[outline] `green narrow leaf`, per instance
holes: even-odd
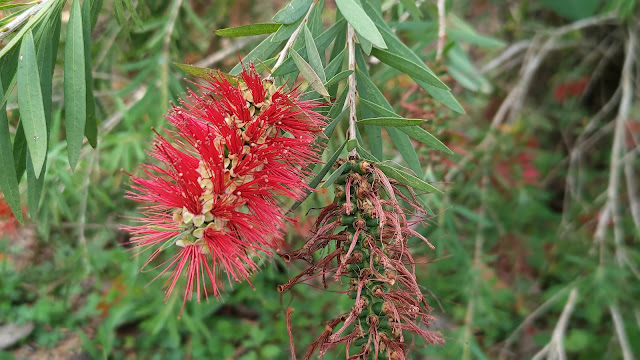
[[[0,170],[0,188],[8,205],[11,209],[15,217],[22,223],[23,221],[19,189],[19,185],[16,172],[14,160],[12,153],[12,147],[8,120],[6,112],[6,108],[3,104],[0,108]],[[4,91],[2,87],[2,83],[0,80],[0,94],[4,95]]]
[[[436,149],[452,155],[453,153],[450,149],[434,136],[419,126],[413,126],[409,127],[402,127],[398,129],[418,141]],[[393,117],[398,115],[394,112],[390,111],[383,107],[362,98],[358,99],[362,105],[369,109],[378,116],[388,116]]]
[[[412,127],[403,127],[398,129],[418,141],[433,148],[444,152],[449,154],[453,154],[453,151],[449,149],[449,148],[433,135],[422,128],[417,126]]]
[[[61,6],[48,15],[39,26],[36,38],[39,38],[37,54],[43,100],[43,104],[47,129],[47,141],[49,142],[51,137],[49,132],[51,128],[52,118],[52,80],[60,34],[61,22]],[[27,149],[26,160],[27,190],[27,203],[30,217],[35,220],[39,211],[40,200],[46,174],[47,164],[47,154],[42,170],[42,176],[36,177],[34,169],[31,162],[31,155]]]
[[[303,16],[308,10],[313,0],[293,0],[274,15],[273,20],[274,22],[284,24],[291,24],[303,17]]]
[[[339,33],[345,29],[346,29],[346,23],[344,20],[340,20],[317,37],[314,40],[319,53],[324,53],[326,49],[333,40],[339,41],[338,40]],[[292,58],[288,57],[277,69],[274,69],[273,76],[282,76],[298,70]],[[295,48],[302,57],[306,56],[306,45],[301,48]],[[328,73],[328,69],[324,69],[327,76],[332,76]]]
[[[231,75],[238,75],[242,70],[242,64],[248,64],[255,61],[260,60],[264,60],[272,56],[275,51],[280,45],[282,41],[272,41],[274,34],[271,34],[264,40],[256,46],[243,58],[241,62],[234,67],[230,72]]]
[[[103,0],[93,0],[91,5],[91,30],[93,30],[94,29],[98,19],[101,8],[102,10]]]
[[[395,127],[403,127],[419,125],[426,121],[422,119],[411,119],[399,117],[376,117],[374,118],[369,118],[358,120],[358,123],[364,125],[388,126]]]
[[[409,166],[418,176],[422,177],[422,169],[420,161],[413,145],[411,141],[407,135],[401,132],[397,129],[392,127],[385,127],[386,131],[392,140],[393,143]]]
[[[335,76],[325,83],[325,87],[329,87],[336,84],[345,79],[351,74],[354,72],[351,70],[345,70],[335,75]]]
[[[24,131],[24,128],[21,121],[19,121],[14,139],[13,150],[13,155],[15,167],[16,177],[17,181],[20,182],[24,174],[26,167],[27,143]]]
[[[271,41],[276,42],[288,40],[298,28],[304,19],[302,18],[291,24],[285,24],[281,25],[279,29],[274,33]]]
[[[372,43],[369,41],[363,36],[356,32],[358,38],[359,44],[362,49],[367,55],[371,55],[371,52],[373,48]]]
[[[353,27],[357,32],[377,47],[386,49],[387,46],[382,36],[373,22],[356,1],[352,0],[336,0],[336,4],[340,12],[344,17]]]
[[[422,61],[422,59],[403,43],[401,42],[377,12],[373,9],[369,3],[364,2],[363,7],[365,11],[377,25],[384,39],[388,46],[388,50],[392,53],[405,58],[413,62],[428,71],[432,72]],[[464,109],[455,98],[450,91],[433,86],[423,81],[416,80],[417,84],[426,91],[434,98],[452,110],[461,114],[465,113]]]
[[[138,15],[132,0],[123,0],[123,2],[130,14],[130,17],[133,21],[136,27],[141,27],[143,24],[139,16]],[[85,18],[85,21],[88,21],[89,18]]]
[[[350,151],[356,148],[357,143],[358,143],[356,139],[351,139],[347,141],[347,151]]]
[[[380,162],[380,159],[379,159],[375,156],[359,145],[357,145],[356,148],[359,155],[363,158],[369,161],[374,162]]]
[[[305,79],[309,84],[309,86],[321,95],[327,97],[329,96],[329,94],[324,86],[322,81],[319,77],[311,67],[294,49],[290,49],[290,53],[300,72]]]
[[[423,15],[422,13],[416,4],[414,0],[400,0],[401,2],[412,17],[416,20],[417,20],[421,19]]]
[[[379,49],[372,49],[371,54],[384,63],[408,75],[417,80],[423,81],[433,86],[447,90],[450,89],[443,83],[432,73],[426,70],[426,69],[411,61],[387,51]]]
[[[42,171],[43,175],[38,178],[36,178],[33,166],[32,165],[29,151],[27,151],[27,161],[26,165],[27,183],[27,203],[30,217],[35,220],[37,217],[41,195],[44,183],[44,178],[46,174],[46,161],[43,167]]]
[[[345,147],[347,143],[345,141],[334,153],[327,162],[310,182],[309,187],[314,190],[320,183],[331,169],[336,162]],[[288,212],[292,211],[299,207],[309,195],[312,192],[308,190],[302,198],[292,205]]]
[[[46,15],[51,7],[52,6],[59,3],[56,1],[49,1],[34,15],[31,16],[26,24],[22,26],[19,32],[10,40],[8,44],[4,46],[0,52],[0,59],[2,58],[18,44],[22,39],[25,34],[32,29],[32,27],[40,21],[42,17]],[[9,90],[9,88],[6,89]]]
[[[85,135],[90,145],[95,149],[97,145],[97,134],[98,130],[97,125],[97,120],[95,110],[95,100],[93,92],[93,84],[91,58],[91,5],[92,1],[88,0],[84,0],[81,9],[83,21],[82,25],[83,27],[84,52],[85,68],[86,92],[86,116]],[[129,9],[133,17],[135,13],[134,7]],[[141,23],[139,17],[137,21]],[[137,14],[135,16],[137,19]]]
[[[197,78],[208,79],[215,77],[223,76],[225,78],[232,84],[237,84],[237,77],[233,75],[227,74],[214,69],[197,67],[192,65],[176,63],[174,63],[178,68],[187,74]]]
[[[337,75],[339,70],[342,69],[345,56],[346,56],[346,48],[344,48],[338,55],[331,60],[325,69],[325,71],[326,77],[332,79],[328,81],[330,81]],[[347,70],[345,71],[349,71],[351,70]]]
[[[24,35],[20,49],[17,73],[18,93],[18,104],[20,111],[22,125],[24,129],[27,145],[32,156],[32,163],[36,177],[39,177],[46,157],[47,147],[47,128],[42,95],[36,54],[32,31],[30,30]]]
[[[320,0],[315,2],[316,3],[309,17],[308,24],[310,30],[314,38],[320,35],[323,31],[322,13],[324,8],[324,4],[325,0]]]
[[[15,4],[1,5],[0,7],[0,11],[10,9],[16,7],[18,7],[28,5],[27,3],[17,3],[19,4]]]
[[[268,34],[276,32],[281,26],[281,24],[273,23],[258,23],[254,24],[235,27],[219,29],[215,31],[215,35],[226,37],[240,37],[257,35]]]
[[[349,163],[350,162],[345,162],[326,180],[322,186],[324,188],[331,186],[344,171]]]
[[[395,146],[414,172],[420,175],[422,172],[418,157],[408,136],[391,127],[385,127]],[[384,96],[371,80],[366,73],[365,73],[358,68],[356,71],[356,76],[358,91],[362,98],[369,99],[373,102],[379,104],[392,113],[393,109]]]
[[[305,25],[303,29],[305,37],[305,42],[307,57],[309,60],[309,64],[316,73],[322,82],[323,84],[326,80],[323,63],[321,59],[320,55],[316,46],[311,32],[305,23]]]
[[[67,29],[65,51],[64,89],[65,109],[65,124],[69,162],[72,170],[76,167],[79,157],[84,136],[87,110],[86,107],[86,93],[87,95],[85,72],[85,62],[83,32],[83,21],[80,7],[79,0],[74,0],[71,9]]]
[[[421,190],[427,192],[435,192],[442,193],[442,191],[420,179],[406,172],[392,167],[388,165],[381,163],[375,165],[386,175],[407,185],[412,188],[417,190]]]

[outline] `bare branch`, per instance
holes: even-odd
[[[5,26],[0,29],[0,41],[4,40],[8,36],[19,28],[35,14],[46,5],[50,2],[55,0],[41,0],[41,2],[32,6],[19,15]]]
[[[564,349],[564,339],[567,326],[572,312],[573,312],[578,296],[578,291],[576,288],[572,288],[568,299],[552,334],[552,337],[550,341],[544,348],[534,355],[533,360],[541,360],[546,357],[547,360],[566,360],[566,355]]]

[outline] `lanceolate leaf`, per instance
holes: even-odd
[[[384,63],[408,75],[417,80],[423,81],[433,86],[447,90],[449,89],[446,85],[439,80],[433,73],[426,70],[426,69],[411,61],[387,51],[379,49],[372,49],[371,54]]]
[[[335,76],[325,83],[325,87],[329,87],[336,84],[345,79],[354,71],[350,70],[345,70],[335,75]]]
[[[365,11],[377,25],[384,39],[388,46],[389,52],[405,58],[411,61],[426,70],[432,72],[413,51],[400,41],[385,22],[367,2],[364,2],[363,7]],[[416,83],[431,95],[432,97],[451,109],[464,115],[465,111],[457,101],[450,91],[436,87],[420,80],[416,80]]]
[[[379,159],[365,149],[359,145],[357,145],[356,148],[359,155],[363,158],[369,161],[374,162],[380,162],[380,159]]]
[[[281,27],[281,24],[273,23],[255,23],[257,24],[246,25],[237,27],[220,29],[216,30],[215,34],[219,36],[230,37],[240,37],[257,35],[268,34],[275,32]]]
[[[336,3],[341,13],[344,17],[353,27],[357,32],[377,47],[386,49],[387,47],[383,38],[373,22],[365,12],[355,0],[336,0]]]
[[[326,188],[333,184],[337,179],[344,171],[349,164],[350,163],[346,162],[340,166],[325,182],[321,187]]]
[[[394,144],[405,160],[416,174],[421,174],[420,162],[408,136],[392,127],[384,127],[390,136]],[[363,99],[368,99],[378,104],[387,109],[388,111],[393,112],[393,109],[384,96],[367,75],[367,74],[356,68],[356,79],[359,93]],[[398,117],[395,114],[391,116]]]
[[[86,121],[86,93],[85,62],[83,32],[83,21],[80,7],[79,0],[74,0],[71,8],[66,37],[65,54],[64,88],[65,108],[65,121],[67,144],[67,149],[70,163],[72,170],[76,167],[83,141]]]
[[[95,112],[95,101],[93,93],[93,85],[91,59],[91,3],[94,1],[84,0],[82,6],[81,10],[83,21],[82,25],[83,27],[84,52],[85,68],[86,90],[86,118],[85,135],[90,145],[94,148],[97,146],[97,120]],[[134,8],[130,8],[129,10],[137,24],[139,25],[140,19],[138,18]]]
[[[420,179],[406,172],[382,163],[376,164],[376,166],[389,177],[401,182],[402,183],[407,185],[416,190],[421,190],[427,192],[437,192],[442,193],[440,190]]]
[[[309,84],[309,86],[315,90],[319,94],[323,96],[328,97],[329,95],[320,78],[306,61],[293,49],[291,49],[290,53],[300,72],[305,79]]]
[[[336,37],[340,32],[346,28],[346,22],[342,19],[314,39],[317,48],[319,53],[324,53],[326,49],[332,41],[337,40]],[[288,74],[297,70],[296,66],[292,59],[289,57],[273,72],[273,76],[282,76]],[[306,56],[306,45],[301,48],[296,50],[302,57]],[[329,77],[335,74],[330,72],[330,68],[328,65],[324,73]]]
[[[8,44],[4,46],[0,52],[0,58],[3,58],[8,52],[14,48],[23,37],[35,24],[39,22],[42,17],[47,14],[50,8],[59,2],[54,1],[50,1],[43,6],[36,14],[29,18],[29,20],[26,24],[22,26],[19,32],[10,40]]]
[[[20,50],[17,73],[18,93],[18,103],[20,111],[22,126],[23,126],[27,145],[32,157],[32,163],[36,177],[39,177],[46,157],[47,147],[47,129],[45,115],[35,48],[32,31],[28,31],[23,38]]]
[[[307,57],[309,61],[309,64],[316,73],[322,82],[326,82],[324,67],[319,53],[314,41],[313,36],[309,28],[305,25],[303,29],[304,32],[305,44],[307,52]]]
[[[273,22],[284,24],[291,24],[295,22],[301,18],[308,10],[313,0],[293,0],[288,4],[284,8],[277,12],[273,18]]]
[[[416,140],[434,148],[449,154],[453,154],[453,152],[444,144],[434,136],[419,126],[411,126],[407,127],[402,127],[398,129]],[[360,103],[370,110],[378,116],[388,116],[393,117],[398,115],[396,113],[363,98],[360,98]]]
[[[0,170],[0,188],[6,201],[10,207],[15,217],[21,222],[23,221],[20,199],[19,188],[12,150],[11,138],[10,137],[8,120],[5,107],[3,104],[0,108]],[[2,87],[2,83],[0,80],[0,94],[5,95]]]
[[[27,143],[23,125],[21,120],[17,126],[16,135],[15,133],[13,148],[13,155],[15,167],[16,177],[17,181],[20,182],[24,174],[26,167]]]
[[[62,3],[58,9],[52,10],[55,13],[50,13],[39,26],[36,36],[38,40],[38,47],[37,54],[43,100],[43,105],[47,127],[47,141],[49,142],[51,138],[49,132],[51,128],[52,118],[52,80],[60,34]],[[42,170],[43,176],[36,178],[34,169],[32,165],[30,153],[27,150],[26,161],[27,187],[27,201],[30,217],[35,220],[37,215],[47,167],[46,157]]]
[[[411,15],[415,20],[422,18],[422,13],[416,4],[417,3],[413,0],[400,0],[401,2],[405,7],[405,8]]]
[[[303,21],[303,18],[300,18],[299,20],[291,24],[283,24],[273,35],[272,42],[276,42],[288,40],[293,34]]]
[[[213,69],[207,68],[203,68],[185,64],[174,63],[176,66],[187,74],[191,75],[191,76],[203,79],[209,79],[213,77],[217,77],[222,76],[227,79],[230,83],[235,84],[238,82],[235,76],[218,71]]]
[[[413,126],[422,124],[426,120],[420,119],[411,119],[399,117],[378,117],[374,118],[361,119],[357,122],[364,125],[389,126],[396,127],[402,127]]]
[[[385,127],[385,129],[392,140],[393,143],[414,173],[422,177],[422,169],[420,161],[413,145],[411,141],[407,135],[401,132],[397,129],[392,127]]]

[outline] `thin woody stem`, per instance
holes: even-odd
[[[438,18],[438,39],[436,56],[436,60],[441,60],[445,45],[446,31],[445,0],[437,0]]]
[[[293,46],[299,35],[302,29],[308,21],[308,19],[315,5],[315,2],[312,2],[304,18],[289,39],[280,53],[278,58],[272,69],[272,72],[276,70],[285,60],[287,56],[289,51]],[[272,73],[266,79],[273,79]]]
[[[39,2],[32,2],[27,4],[35,4],[16,17],[10,22],[6,25],[0,29],[0,41],[4,39],[19,28],[34,15],[43,8],[52,0],[43,0]]]
[[[348,78],[348,86],[349,86],[347,98],[347,102],[345,103],[345,107],[348,106],[350,111],[349,118],[349,140],[353,140],[357,138],[356,133],[356,123],[357,119],[356,114],[356,92],[357,94],[355,71],[356,62],[355,57],[355,32],[351,24],[348,24],[347,33],[348,61],[349,70],[353,71]],[[358,151],[354,148],[349,154],[351,156],[356,156]]]

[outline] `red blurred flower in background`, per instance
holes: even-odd
[[[136,225],[125,227],[133,235],[131,243],[143,250],[154,249],[144,267],[166,250],[178,252],[159,266],[165,266],[158,277],[170,271],[165,300],[170,295],[183,273],[187,281],[183,304],[195,293],[199,302],[202,291],[207,298],[207,281],[211,286],[213,295],[218,297],[220,284],[215,275],[223,272],[230,282],[246,280],[257,267],[256,261],[262,253],[269,255],[281,240],[283,223],[288,220],[283,211],[282,197],[299,199],[306,189],[305,179],[308,174],[302,169],[310,163],[319,162],[318,148],[313,144],[325,119],[313,109],[319,105],[316,101],[300,101],[298,91],[285,92],[282,88],[276,88],[271,80],[262,80],[253,66],[243,71],[236,84],[221,76],[211,78],[195,92],[191,91],[186,100],[171,109],[167,117],[175,129],[166,131],[165,136],[158,134],[151,154],[161,165],[147,164],[142,166],[144,176],[131,176],[133,186],[127,197],[146,204]]]

